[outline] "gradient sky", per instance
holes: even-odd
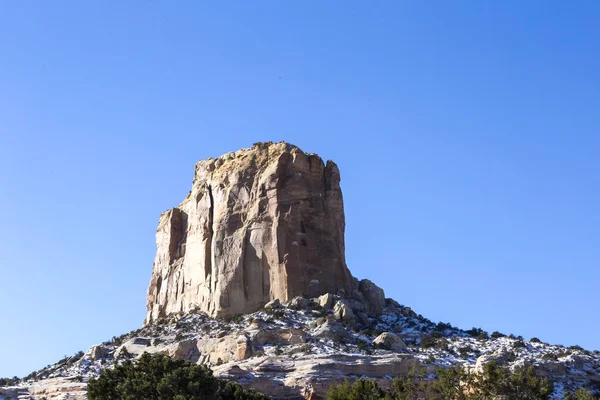
[[[538,338],[550,342],[599,350],[600,210],[600,3],[596,1],[234,1],[42,1],[6,0],[0,2],[0,202],[3,222],[0,229],[0,376],[25,375],[65,356],[139,327],[145,315],[145,297],[155,251],[154,235],[160,212],[178,204],[190,190],[195,162],[264,141],[287,141],[339,163],[347,218],[346,245],[348,266],[356,277],[373,279],[391,297],[435,321]]]

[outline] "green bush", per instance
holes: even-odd
[[[421,347],[425,349],[435,347],[437,341],[436,338],[433,337],[429,335],[426,335],[422,337],[420,343]]]
[[[175,362],[165,355],[144,353],[136,363],[127,360],[113,369],[105,369],[97,379],[91,379],[88,384],[88,400],[95,400],[137,399],[152,400],[263,400],[268,398],[264,395],[253,391],[244,390],[239,384],[229,382],[213,377],[212,372],[208,367],[181,360]]]
[[[564,399],[567,400],[596,400],[597,398],[588,389],[584,389],[582,388],[571,394],[566,393],[563,395],[565,395]]]
[[[476,337],[482,334],[482,333],[486,333],[480,328],[475,328],[475,327],[469,330],[465,331],[466,333],[473,337]]]
[[[543,360],[549,361],[553,361],[557,360],[557,356],[555,354],[551,353],[545,353],[542,357]]]
[[[357,347],[359,351],[363,351],[367,352],[369,349],[369,343],[359,338],[358,340],[357,338]]]
[[[407,376],[394,379],[389,389],[383,390],[373,381],[361,379],[352,384],[347,381],[340,385],[331,386],[325,400],[415,400],[420,398],[437,399],[476,400],[506,396],[511,399],[547,400],[552,392],[552,384],[544,379],[536,378],[534,367],[526,367],[512,374],[507,367],[499,365],[495,362],[491,362],[486,365],[481,373],[469,373],[462,368],[437,369],[438,380],[428,380],[424,368],[415,368]],[[588,400],[584,397],[572,400]]]
[[[379,389],[377,384],[374,381],[366,379],[360,379],[351,384],[346,380],[341,384],[331,386],[326,396],[326,400],[378,400],[383,398],[383,392]]]
[[[11,386],[13,386],[19,384],[21,380],[17,377],[16,376],[12,378],[0,378],[0,387]]]
[[[463,347],[458,348],[458,352],[461,358],[463,359],[467,359],[469,355],[469,353],[473,351],[473,350],[471,347],[467,346]]]
[[[505,337],[507,336],[497,331],[495,331],[491,334],[491,338],[493,339],[502,338],[500,337]]]

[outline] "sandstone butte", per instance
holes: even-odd
[[[493,359],[514,371],[533,364],[537,374],[556,382],[557,398],[562,398],[561,391],[600,384],[600,354],[509,337],[480,340],[479,334],[428,320],[407,307],[385,297],[383,290],[368,280],[355,280],[346,266],[344,254],[344,213],[338,166],[286,143],[257,143],[253,147],[197,163],[191,191],[180,205],[162,214],[157,231],[157,252],[147,296],[147,315],[144,327],[103,343],[35,372],[15,386],[0,389],[0,398],[85,400],[87,380],[125,358],[137,358],[145,352],[166,354],[173,358],[210,365],[216,376],[235,381],[278,399],[296,400],[325,398],[329,385],[344,380],[366,377],[385,387],[393,376],[405,376],[416,365],[424,366],[428,375],[435,374],[438,367],[461,365],[476,371]],[[446,346],[424,346],[422,340],[435,334]],[[236,318],[213,318],[238,314],[247,314]]]
[[[327,293],[351,293],[360,287],[346,266],[344,243],[345,221],[339,169],[333,161],[324,162],[318,155],[304,152],[296,146],[284,142],[257,143],[251,148],[200,161],[195,166],[192,189],[182,203],[161,215],[156,235],[157,251],[147,295],[147,324],[175,312],[203,311],[213,317],[254,312],[275,298],[285,302],[297,296],[313,297]]]

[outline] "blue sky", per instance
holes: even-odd
[[[595,1],[411,2],[300,1],[172,2],[158,0],[117,2],[43,1],[0,1],[0,201],[3,222],[0,228],[0,376],[24,375],[60,358],[140,326],[145,315],[145,295],[155,251],[154,235],[159,213],[179,203],[189,191],[195,162],[264,141],[288,141],[338,163],[341,169],[347,221],[347,263],[356,277],[375,280],[391,297],[431,319],[466,328],[476,327],[600,350],[598,298],[600,239],[600,3]]]

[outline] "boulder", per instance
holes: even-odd
[[[119,358],[122,354],[125,351],[131,355],[135,356],[139,356],[145,352],[152,352],[151,347],[151,340],[152,339],[148,338],[135,337],[128,340],[115,350],[115,357]]]
[[[265,304],[265,308],[275,309],[281,307],[280,299],[276,298],[272,300]]]
[[[334,295],[330,293],[326,293],[326,294],[320,296],[315,299],[315,303],[316,302],[322,307],[327,310],[332,309],[333,306],[335,301],[335,297]]]
[[[390,350],[394,351],[398,351],[405,350],[407,347],[403,340],[395,334],[387,332],[382,333],[373,340],[373,344],[379,347]]]
[[[476,372],[482,372],[484,366],[488,363],[493,360],[497,361],[499,365],[506,365],[509,361],[509,351],[503,347],[498,349],[492,353],[488,354],[484,354],[478,357],[474,368]]]
[[[346,329],[343,325],[338,322],[333,321],[329,320],[315,329],[311,336],[318,339],[327,340],[340,341],[348,343],[354,343],[356,340],[353,334]]]
[[[521,369],[522,369],[531,365],[531,361],[524,359],[519,359],[509,365],[509,370],[514,373]]]
[[[338,320],[342,321],[352,326],[356,325],[356,318],[353,311],[349,300],[342,299],[344,300],[338,300],[335,304],[333,310],[334,317]]]
[[[199,359],[200,355],[197,345],[197,340],[193,339],[186,339],[174,344],[169,346],[168,350],[168,354],[172,359],[177,360],[186,360],[195,363]]]
[[[375,315],[381,314],[386,303],[384,291],[369,280],[364,279],[359,282],[359,289],[364,297],[364,302],[365,308],[368,314]]]
[[[244,335],[232,334],[217,338],[204,338],[197,341],[197,348],[201,355],[198,362],[215,364],[221,362],[239,361],[251,357],[252,353],[252,348],[250,340]]]
[[[289,302],[289,306],[292,308],[300,310],[301,309],[306,309],[310,306],[311,302],[312,301],[308,299],[301,296],[298,296],[294,298]]]
[[[266,345],[290,345],[303,343],[305,335],[304,331],[294,328],[285,328],[281,329],[263,329],[256,331],[249,332],[249,338],[251,343],[254,348],[260,347]]]
[[[102,345],[97,345],[93,346],[89,349],[84,357],[89,358],[89,359],[94,361],[102,359],[107,358],[109,354],[109,349]]]
[[[356,313],[358,320],[362,325],[369,325],[371,321],[370,320],[367,314],[363,312],[359,312],[357,313]]]

